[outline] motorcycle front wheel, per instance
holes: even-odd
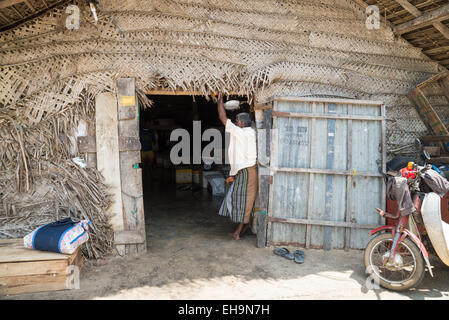
[[[423,280],[425,273],[425,267],[424,260],[419,249],[414,242],[406,237],[397,247],[394,261],[390,261],[389,257],[393,242],[393,237],[391,233],[384,233],[378,235],[369,241],[364,254],[364,261],[367,273],[369,273],[373,280],[378,283],[383,287],[391,290],[402,291],[416,287]]]

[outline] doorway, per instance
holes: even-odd
[[[152,107],[140,112],[140,137],[142,146],[141,159],[146,230],[148,251],[166,249],[172,252],[188,247],[206,247],[214,242],[232,239],[228,234],[234,230],[235,226],[228,218],[220,217],[218,212],[227,188],[225,180],[229,175],[230,168],[226,161],[226,143],[224,127],[218,118],[217,105],[212,99],[207,99],[203,96],[181,95],[147,95],[153,102]],[[194,154],[195,150],[194,144],[199,143],[202,152],[206,146],[211,143],[213,139],[202,141],[206,130],[216,130],[221,137],[221,161],[208,162],[206,158]],[[169,140],[174,130],[181,130],[189,136],[188,147],[190,153],[187,158],[183,153],[183,162],[177,163],[171,155],[172,148],[181,143],[180,139],[173,141]],[[227,111],[227,115],[233,122],[238,112],[250,112],[246,97],[230,96],[227,100],[233,99],[242,101],[239,110]],[[256,240],[249,230],[247,239]],[[213,151],[212,156],[217,156]]]

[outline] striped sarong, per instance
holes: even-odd
[[[254,211],[254,203],[257,193],[258,185],[257,166],[252,166],[254,167],[245,168],[238,171],[232,184],[228,190],[219,211],[219,216],[226,216],[236,223],[249,223]]]

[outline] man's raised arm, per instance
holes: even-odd
[[[223,97],[222,93],[219,93],[218,98],[218,105],[217,110],[218,108],[218,114],[221,122],[226,126],[226,123],[228,119],[226,115],[226,112],[224,108]]]

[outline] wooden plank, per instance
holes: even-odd
[[[139,121],[138,117],[130,117],[122,119],[118,123],[119,137],[126,137],[130,141],[134,140],[139,142],[139,148],[120,152],[120,161],[122,197],[125,223],[127,231],[133,231],[141,235],[138,244],[135,243],[136,238],[130,239],[131,243],[127,244],[127,249],[130,254],[146,251],[145,220],[144,215],[142,173],[140,168],[136,168],[136,164],[141,163],[139,128]],[[117,82],[119,109],[126,108],[133,108],[134,114],[138,115],[138,106],[136,96],[135,78],[119,78]],[[127,99],[122,98],[127,96]]]
[[[313,214],[313,202],[314,180],[315,175],[312,172],[309,176],[308,200],[307,203],[307,219],[311,221]],[[310,142],[309,159],[309,167],[314,167],[315,144]],[[309,141],[315,141],[316,131],[316,119],[312,117],[311,122],[310,136]],[[308,248],[310,247],[311,239],[311,226],[309,223],[306,227],[306,240],[305,247]],[[312,102],[312,112],[315,113],[316,111],[316,102]]]
[[[141,151],[141,146],[140,139],[137,137],[131,137],[119,136],[119,152],[130,151]],[[77,138],[78,150],[81,153],[96,153],[97,148],[96,147],[96,136],[80,136]]]
[[[78,261],[79,261],[78,257],[82,257],[81,251],[81,247],[83,246],[79,246],[72,255],[68,256],[67,262],[69,266],[70,265],[74,264]]]
[[[140,139],[139,137],[135,137],[119,136],[119,151],[121,152],[132,151],[136,151],[140,154],[141,146]]]
[[[448,164],[449,162],[449,157],[433,157],[433,158],[427,161],[427,163],[432,164],[436,164],[441,163]]]
[[[427,99],[421,89],[417,87],[408,95],[408,99],[412,102],[426,127],[437,135],[449,135],[449,132],[435,111],[432,107]]]
[[[38,284],[49,283],[61,282],[65,283],[67,279],[67,274],[40,274],[36,275],[16,276],[0,277],[0,287],[7,286],[11,288],[19,286]]]
[[[259,211],[257,214],[257,246],[258,248],[262,248],[266,246],[267,234],[266,236],[267,230],[267,213],[265,212]]]
[[[36,292],[72,289],[76,289],[79,284],[79,270],[83,265],[82,255],[77,251],[78,254],[74,254],[75,258],[72,262],[79,269],[68,268],[68,265],[61,266],[61,272],[47,272],[40,274],[36,273],[36,270],[29,270],[35,273],[34,274],[6,273],[0,273],[0,294],[8,295],[15,294],[20,294]],[[26,262],[24,263],[15,263],[18,265],[28,265],[26,264],[36,265],[36,262]],[[44,261],[48,265],[51,261]],[[62,263],[62,261],[55,261],[58,263]],[[16,268],[15,271],[20,270]]]
[[[143,200],[142,179],[142,168],[134,168],[134,165],[141,162],[140,152],[120,152],[120,160],[122,171],[122,196],[124,208],[124,216],[126,223],[126,230],[131,230],[145,234],[144,231]],[[138,248],[132,248],[130,253],[134,253]],[[145,239],[144,235],[141,239]],[[145,241],[140,242],[144,243]]]
[[[446,4],[435,10],[423,13],[422,15],[410,21],[398,25],[393,28],[393,33],[396,35],[401,35],[408,32],[430,25],[436,22],[440,22],[449,18],[449,4]]]
[[[81,153],[96,153],[96,137],[94,136],[81,136],[77,137],[77,143],[78,151]]]
[[[120,231],[114,232],[114,243],[119,244],[136,244],[145,242],[145,239],[143,235],[136,231],[132,230],[123,230],[125,231]]]
[[[428,85],[435,82],[445,78],[448,77],[449,77],[449,72],[444,72],[437,74],[431,77],[425,81],[416,86],[416,88],[418,88],[422,89]]]
[[[272,142],[271,135],[271,131],[273,119],[272,116],[272,110],[270,109],[266,109],[268,110],[264,110],[264,125],[266,137],[266,157],[271,160],[271,151],[270,153],[271,147],[271,140]]]
[[[381,126],[381,162],[381,167],[382,173],[386,173],[387,169],[386,170],[387,154],[387,140],[386,136],[387,132],[387,125],[385,120],[383,120]],[[381,208],[386,208],[386,184],[384,178],[382,178],[381,185],[381,195],[380,193],[381,201]],[[381,114],[382,116],[386,116],[386,106],[382,104],[381,109]],[[385,219],[379,215],[379,221],[381,224],[385,224]]]
[[[254,106],[254,110],[259,110],[272,109],[272,104],[259,104],[261,105],[256,105]]]
[[[259,248],[265,247],[267,239],[267,225],[266,220],[268,211],[269,189],[269,171],[267,167],[269,164],[269,159],[265,157],[266,148],[265,147],[267,142],[266,131],[264,127],[264,109],[255,109],[255,115],[257,135],[258,169],[258,197],[259,209],[256,213],[256,240],[257,238],[256,246]]]
[[[270,149],[271,139],[270,134],[272,117],[271,116],[271,108],[255,109],[256,119],[256,125],[258,132],[257,140],[258,152],[258,185],[259,211],[257,215],[257,247],[261,248],[266,246],[268,241],[267,231],[268,229],[267,218],[269,207],[270,183],[270,172],[269,168],[270,156]]]
[[[268,175],[263,174],[265,175],[259,175],[259,209],[265,213],[268,211],[269,195],[269,190],[270,182],[269,184],[270,176]],[[261,168],[258,169],[261,171]]]
[[[379,106],[383,104],[383,102],[379,101],[366,100],[346,99],[319,98],[311,97],[287,97],[282,96],[278,97],[275,97],[275,100],[281,102],[283,101],[288,102],[319,102],[324,103],[347,104],[351,104],[371,106]]]
[[[96,150],[95,148],[95,153],[87,153],[87,167],[97,169],[97,159]],[[95,123],[90,121],[89,121],[87,129],[87,136],[93,136],[96,141],[96,134]]]
[[[5,295],[10,295],[23,294],[39,292],[51,291],[55,291],[66,290],[70,288],[67,282],[67,279],[61,280],[59,278],[55,278],[56,282],[43,282],[31,284],[27,284],[10,287],[6,286],[5,287],[1,286],[0,289],[0,294]]]
[[[2,263],[0,265],[0,276],[4,277],[15,276],[27,275],[48,274],[59,274],[67,272],[67,260],[49,260],[45,261],[18,262]]]
[[[273,111],[272,114],[273,117],[278,117],[301,118],[318,118],[327,119],[350,120],[373,121],[380,121],[385,120],[385,117],[377,116],[360,116],[344,115],[330,114],[332,115],[327,114],[305,113],[299,113],[283,112]]]
[[[421,11],[418,9],[416,7],[406,0],[394,0],[398,3],[405,9],[410,13],[416,17],[422,15]]]
[[[386,17],[386,19],[390,20],[396,18],[395,21],[404,21],[404,19],[409,19],[408,15],[406,15],[407,11],[408,10],[401,10],[400,8],[396,8],[389,7],[390,11],[390,13],[387,12]],[[414,5],[417,9],[421,10],[425,10],[429,3],[428,1],[423,1],[425,2],[417,3]],[[394,11],[393,13],[391,9],[396,9]]]
[[[136,153],[129,154],[126,152],[120,152],[120,172],[122,189],[123,215],[125,226],[125,230],[135,230],[138,223],[137,218],[137,209],[134,213],[136,199],[142,194],[142,190],[138,196],[135,192],[130,192],[129,188],[134,188],[128,184],[131,179],[130,174],[134,174],[131,170],[136,163],[140,163],[140,151],[138,157]],[[116,85],[117,85],[119,109],[124,108],[132,108],[137,111],[137,102],[135,88],[135,79],[131,78],[122,78],[117,80]],[[125,135],[138,137],[138,129],[137,118],[134,122],[132,119],[119,121],[118,126],[119,136],[125,136]],[[138,252],[135,244],[126,244],[126,255]]]
[[[23,239],[2,239],[0,242],[0,263],[12,262],[35,261],[58,260],[67,260],[69,256],[64,254],[37,250],[25,248],[23,246]]]
[[[447,39],[449,39],[449,28],[445,26],[442,22],[436,22],[432,25]]]
[[[134,106],[121,106],[118,110],[118,117],[119,121],[122,120],[130,120],[135,119],[137,114],[136,109]]]
[[[77,266],[80,269],[80,271],[83,266],[85,261],[83,256],[80,252],[80,254],[76,255],[76,257],[74,261],[73,260],[73,265]]]
[[[23,248],[23,244],[22,239],[11,239],[7,240],[1,240],[0,250],[0,254],[3,258],[0,264],[0,277],[11,277],[37,275],[48,274],[62,274],[67,275],[70,271],[66,268],[70,265],[77,265],[80,269],[83,263],[83,258],[81,252],[81,246],[77,248],[73,254],[69,255]]]
[[[415,17],[418,17],[423,15],[423,13],[417,8],[408,1],[406,0],[396,0],[399,4],[409,12]],[[448,28],[439,21],[437,21],[432,24],[434,28],[438,30],[446,39],[449,39],[449,28]]]
[[[352,199],[352,191],[351,186],[352,176],[346,176],[346,199],[345,218],[345,222],[350,222],[351,217]],[[352,163],[352,120],[348,120],[347,123],[347,152],[346,150],[347,160],[346,167],[348,171],[352,171],[353,164]],[[350,244],[350,228],[345,228],[345,233],[344,248],[346,251],[349,250]],[[352,105],[348,105],[348,110],[347,112],[350,116],[352,113]]]
[[[25,0],[0,0],[0,9],[6,8],[20,3],[25,2]]]
[[[440,136],[424,136],[420,137],[420,140],[423,142],[449,142],[449,135],[442,135]]]
[[[370,229],[374,229],[382,225],[368,224],[359,224],[347,222],[339,221],[316,220],[302,219],[286,218],[268,217],[269,222],[287,223],[307,225],[307,224],[331,227],[343,227],[347,228]]]
[[[434,48],[424,49],[423,52],[424,53],[427,55],[432,55],[447,54],[445,53],[449,52],[449,46],[445,45],[447,46],[439,46]]]
[[[334,166],[335,143],[336,127],[336,119],[329,119],[327,122],[327,152],[326,159],[327,157],[326,165],[329,170]],[[334,212],[333,204],[334,188],[334,179],[333,175],[328,174],[325,178],[326,179],[325,186],[325,209],[324,216],[326,220],[333,220]],[[323,246],[324,250],[331,250],[332,248],[333,229],[329,227],[324,227],[324,241]],[[327,112],[334,114],[336,113],[336,104],[331,103],[327,105]]]
[[[97,168],[103,176],[105,180],[105,184],[109,186],[109,191],[112,196],[112,204],[107,212],[110,218],[110,222],[114,231],[120,231],[124,230],[124,223],[122,209],[122,195],[120,173],[118,128],[117,105],[117,99],[115,95],[111,93],[101,93],[96,98],[96,124]],[[117,245],[116,247],[119,254],[123,255],[125,249],[123,245]]]
[[[309,188],[308,192],[307,213],[307,219],[311,221],[313,210],[313,194],[314,178],[314,174],[310,174],[309,177]],[[311,225],[307,223],[306,230],[306,240],[305,247],[308,248],[310,247],[311,239]]]
[[[276,148],[277,144],[277,118],[272,119],[272,110],[270,109],[265,110],[264,119],[266,126],[268,138],[270,139],[269,144],[267,144],[267,155],[270,159],[270,178],[269,195],[267,223],[267,246],[269,246],[271,242],[272,236],[272,226],[271,222],[268,218],[272,215],[273,209],[274,189],[273,184],[275,179],[273,169],[272,171],[273,166],[276,166],[277,160]],[[274,101],[273,110],[277,110],[278,106],[278,101]]]
[[[350,170],[333,170],[327,169],[305,168],[298,168],[276,167],[272,167],[271,171],[275,172],[279,172],[304,173],[313,173],[317,174],[336,175],[354,176],[354,171]],[[375,172],[360,172],[356,171],[355,174],[356,176],[371,177],[383,177],[382,174]]]

